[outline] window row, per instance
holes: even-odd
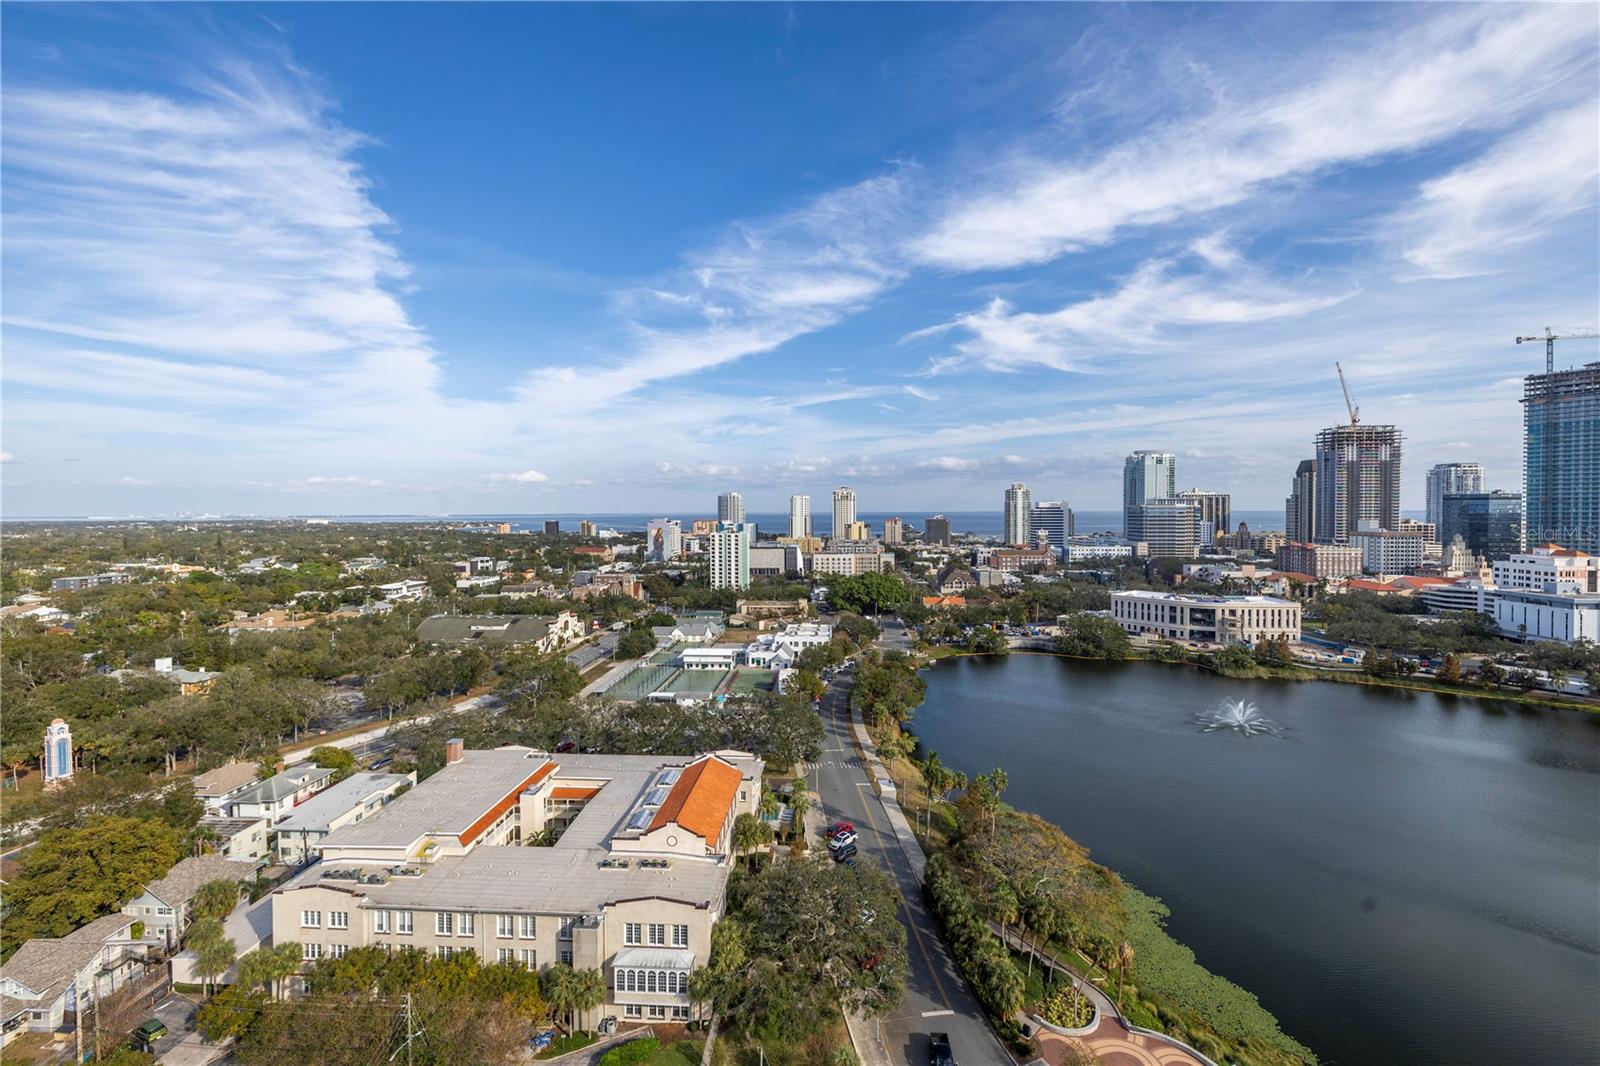
[[[324,957],[337,959],[345,957],[349,949],[348,945],[342,944],[335,944],[326,946],[315,943],[306,942],[302,944],[302,961],[314,962]]]
[[[614,992],[686,993],[688,975],[686,971],[668,970],[641,970],[629,968],[614,971]]]
[[[652,923],[626,922],[624,926],[624,945],[629,946],[642,946],[647,943],[651,946],[667,946],[668,926],[663,923]],[[671,927],[671,947],[687,947],[689,943],[689,928],[687,924],[675,924]],[[648,942],[643,938],[648,932]]]
[[[690,1021],[690,1008],[686,1006],[649,1005],[648,1007],[637,1004],[623,1004],[624,1018],[631,1020],[645,1019],[647,1011],[650,1020],[664,1020],[670,1016],[675,1021]]]
[[[318,910],[303,910],[301,916],[301,927],[315,929],[323,927],[323,912]],[[328,911],[327,916],[329,929],[348,929],[350,916],[348,911]]]

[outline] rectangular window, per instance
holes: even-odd
[[[454,915],[449,912],[436,912],[436,935],[453,935],[454,929]]]
[[[674,1006],[672,1009],[672,1016],[674,1020],[681,1021],[686,1021],[690,1020],[690,1008],[687,1006]]]
[[[345,957],[348,950],[348,945],[342,944],[335,944],[330,947],[332,958],[339,959]]]
[[[329,929],[349,929],[349,913],[345,911],[329,911]]]
[[[320,928],[322,924],[322,916],[321,911],[307,910],[302,912],[301,923],[302,928]]]
[[[386,933],[391,932],[390,912],[386,910],[378,910],[373,913],[373,929],[375,933]]]
[[[475,915],[471,913],[458,913],[456,917],[458,929],[457,930],[457,935],[465,937],[473,936],[475,932]]]
[[[508,914],[499,914],[497,917],[496,938],[512,938],[515,934],[516,916]]]
[[[687,947],[689,943],[689,928],[687,924],[677,924],[673,926],[673,938],[672,942],[674,947]]]
[[[497,961],[500,963],[509,963],[514,962],[515,949],[502,947],[498,949]]]
[[[307,942],[302,944],[302,957],[304,961],[314,961],[320,958],[321,954],[321,944]]]
[[[573,951],[569,948],[565,948],[560,951],[560,961],[570,966],[573,962]]]
[[[402,935],[410,935],[414,932],[413,911],[395,911],[396,927],[395,931]]]
[[[631,1019],[637,1019],[642,1018],[643,1012],[642,1006],[637,1004],[626,1004],[624,1007],[624,1017]]]
[[[443,960],[449,960],[455,955],[456,949],[452,946],[437,946],[436,951],[437,957]]]
[[[642,924],[637,922],[627,922],[624,927],[625,935],[625,945],[630,946],[637,946],[642,944]]]
[[[570,918],[561,918],[558,932],[558,940],[569,941],[572,939],[572,930],[578,919]]]
[[[520,921],[519,939],[536,939],[537,924],[536,916],[530,915],[522,915]]]
[[[537,970],[537,960],[535,950],[525,948],[519,950],[519,958],[525,968],[529,970]]]
[[[665,1005],[650,1005],[648,1008],[648,1014],[651,1019],[665,1019],[667,1011]]]
[[[666,942],[665,923],[650,923],[649,928],[649,944],[652,946],[664,946]]]

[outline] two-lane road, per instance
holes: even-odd
[[[928,1032],[948,1032],[959,1066],[1010,1066],[1013,1060],[999,1044],[950,955],[937,926],[924,907],[921,888],[852,743],[846,695],[854,674],[848,668],[830,687],[821,705],[824,730],[823,752],[814,772],[818,794],[828,821],[852,821],[859,833],[859,861],[877,863],[892,876],[903,899],[898,915],[908,930],[908,968],[905,997],[897,1010],[876,1021],[892,1063],[921,1066],[929,1061]]]

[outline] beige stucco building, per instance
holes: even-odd
[[[445,956],[472,949],[486,962],[507,961],[538,969],[559,962],[602,972],[608,989],[605,1005],[573,1021],[588,1028],[608,1014],[623,1020],[684,1021],[691,1017],[687,975],[709,958],[711,929],[723,912],[723,893],[732,862],[732,826],[737,815],[758,810],[763,763],[748,753],[725,751],[689,758],[546,753],[520,747],[468,752],[452,741],[446,767],[369,818],[334,831],[321,842],[322,859],[273,894],[272,943],[298,942],[306,962],[361,946],[414,947]]]
[[[1112,593],[1112,617],[1132,636],[1147,634],[1160,639],[1225,644],[1244,642],[1253,643],[1282,637],[1298,643],[1301,631],[1301,607],[1297,602],[1258,595],[1221,596],[1180,594],[1141,590]]]

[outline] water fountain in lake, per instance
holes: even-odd
[[[1203,727],[1204,732],[1231,730],[1245,736],[1265,735],[1281,735],[1281,729],[1276,723],[1262,715],[1254,703],[1243,699],[1225,699],[1213,709],[1198,713],[1195,718],[1196,722]]]

